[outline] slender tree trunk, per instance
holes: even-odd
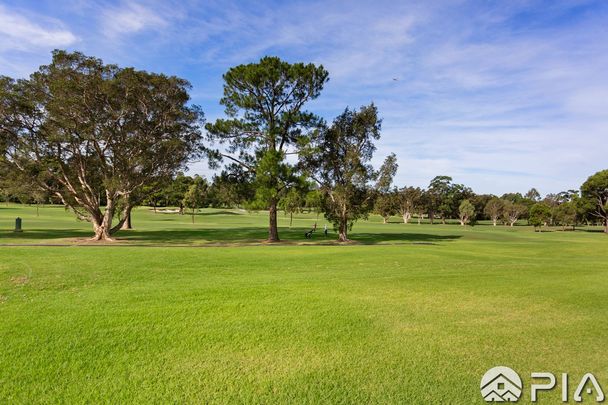
[[[348,242],[347,229],[347,221],[343,218],[340,222],[338,230],[338,241],[341,242]]]
[[[407,214],[404,214],[403,216],[403,220],[404,224],[407,224],[408,222],[408,218]]]
[[[608,220],[607,218],[604,222],[604,231],[607,235],[608,233]]]
[[[194,224],[195,216],[195,210],[196,209],[192,208],[191,219],[193,224]]]
[[[37,202],[36,206],[37,212],[36,211],[36,216],[39,217],[39,205]]]
[[[419,214],[418,217],[418,225],[421,225],[422,218],[423,214]]]
[[[492,217],[493,226],[497,226],[497,219],[495,216],[493,219]]]
[[[383,224],[386,224],[387,222],[387,218],[385,217],[383,217]]]
[[[274,198],[270,200],[269,211],[269,229],[268,242],[276,242],[280,241],[278,232],[277,217],[277,202]]]
[[[293,213],[290,212],[290,223],[289,227],[291,228],[292,227],[293,219]]]
[[[126,218],[125,219],[120,229],[123,230],[130,230],[134,228],[132,228],[131,213],[131,208],[127,208]]]

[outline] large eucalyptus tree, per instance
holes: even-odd
[[[10,170],[26,174],[40,187],[60,198],[80,219],[92,222],[96,240],[112,240],[111,235],[119,230],[129,215],[133,202],[130,197],[146,186],[171,176],[184,167],[185,163],[200,151],[202,113],[198,107],[189,105],[189,83],[181,78],[104,64],[101,60],[76,52],[54,51],[51,64],[41,67],[27,79],[17,80],[2,77],[0,89],[3,107],[0,111],[0,135],[9,141],[4,160]],[[119,222],[113,226],[112,220],[116,215]]]

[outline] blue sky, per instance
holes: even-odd
[[[348,106],[355,107],[375,101],[383,118],[383,136],[378,145],[376,165],[390,152],[396,152],[400,166],[396,179],[398,185],[426,186],[434,175],[446,174],[480,192],[500,194],[537,187],[543,194],[578,187],[592,172],[608,168],[608,1],[385,1],[261,1],[249,2],[180,0],[134,1],[41,0],[31,1],[0,1],[0,74],[23,78],[50,59],[50,51],[55,48],[79,50],[119,65],[178,75],[191,81],[193,101],[202,106],[209,121],[221,116],[222,75],[230,66],[255,61],[265,55],[276,55],[287,60],[321,63],[329,70],[330,80],[320,98],[307,106],[329,120]],[[192,164],[191,173],[210,174],[204,162]]]

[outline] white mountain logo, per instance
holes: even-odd
[[[485,401],[490,402],[516,402],[521,395],[522,389],[522,382],[519,376],[515,371],[508,367],[498,366],[487,371],[482,378],[480,386],[481,394]]]

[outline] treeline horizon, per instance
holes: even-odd
[[[395,187],[392,182],[398,167],[396,155],[388,155],[379,169],[371,165],[383,123],[373,102],[356,109],[347,108],[329,123],[304,106],[320,96],[329,74],[322,65],[286,62],[277,57],[263,57],[259,62],[233,66],[223,76],[225,117],[206,123],[202,107],[190,104],[190,83],[182,78],[112,65],[81,53],[55,50],[50,64],[42,66],[26,80],[0,76],[0,195],[5,200],[32,202],[57,202],[72,210],[78,219],[93,223],[94,240],[112,241],[115,233],[130,226],[132,208],[140,205],[180,207],[180,212],[211,206],[268,210],[268,242],[279,241],[277,217],[279,210],[291,215],[306,209],[322,213],[333,226],[340,242],[348,242],[348,233],[356,222],[374,212],[385,218],[400,214],[406,224],[414,217],[443,222],[457,218],[463,226],[485,219],[513,226],[521,218],[538,228],[549,225],[603,224],[608,234],[608,169],[591,175],[579,190],[560,191],[542,198],[536,189],[497,196],[477,193],[446,175],[436,176],[427,187]],[[205,158],[211,168],[222,170],[209,181],[199,176],[190,177],[183,174],[189,162]]]
[[[494,226],[499,224],[513,226],[520,220],[527,220],[528,224],[536,227],[549,226],[575,227],[580,224],[589,225],[602,224],[592,213],[592,206],[583,200],[579,190],[572,189],[556,193],[550,193],[542,197],[535,187],[524,194],[518,192],[499,194],[477,194],[472,189],[461,184],[454,184],[450,176],[436,176],[426,188],[409,186],[393,187],[383,191],[376,189],[373,207],[370,212],[381,216],[386,224],[390,217],[400,216],[406,225],[416,218],[418,224],[425,219],[431,223],[438,222],[445,224],[447,220],[459,220],[461,225],[473,224],[477,221],[491,221]],[[195,214],[199,209],[208,208],[243,209],[250,211],[267,210],[255,204],[254,182],[243,178],[236,179],[226,172],[212,176],[211,181],[197,174],[191,176],[181,173],[164,185],[156,185],[154,189],[144,190],[145,195],[139,205],[154,208],[177,208],[180,214]],[[308,187],[302,187],[289,193],[279,201],[279,209],[292,218],[294,214],[306,212],[321,213],[320,194],[313,182],[308,182]],[[62,204],[61,200],[48,194],[32,192],[26,188],[13,186],[11,195],[11,188],[1,189],[6,194],[0,195],[0,201],[32,205],[39,204]],[[130,229],[130,220],[124,229]],[[100,205],[106,205],[102,197]],[[437,208],[433,209],[433,198]]]

